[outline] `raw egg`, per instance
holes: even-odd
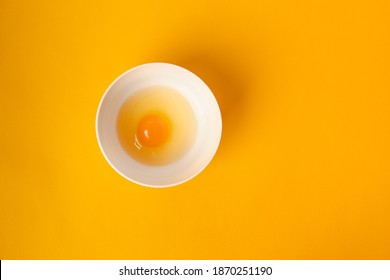
[[[140,162],[150,165],[158,165],[167,164],[176,160],[185,154],[191,146],[195,138],[197,128],[195,115],[191,107],[185,98],[177,91],[168,87],[156,86],[141,90],[129,97],[124,103],[119,111],[117,121],[117,129],[119,141],[126,152],[133,158]]]

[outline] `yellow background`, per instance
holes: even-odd
[[[22,1],[0,0],[0,259],[307,259],[390,259],[390,5],[388,1],[125,1]],[[218,99],[223,115],[223,135],[220,147],[213,161],[199,176],[187,183],[173,188],[157,189],[142,187],[125,180],[110,167],[99,150],[95,135],[95,115],[102,94],[112,81],[126,70],[140,64],[155,61],[171,62],[190,69],[206,81]]]

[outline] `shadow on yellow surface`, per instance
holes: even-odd
[[[166,62],[176,64],[185,68],[191,71],[201,78],[210,88],[217,100],[220,108],[223,122],[223,131],[219,151],[220,155],[228,151],[230,145],[234,145],[235,140],[242,132],[242,123],[246,114],[248,103],[254,94],[261,95],[261,91],[251,92],[253,83],[257,83],[258,88],[262,81],[262,76],[247,75],[251,68],[252,70],[254,61],[250,61],[238,53],[223,46],[219,49],[214,45],[207,47],[194,41],[191,48],[186,45],[180,46],[176,46],[159,56]],[[259,120],[262,114],[259,111]],[[258,65],[259,69],[263,65]],[[261,112],[261,105],[259,109]]]

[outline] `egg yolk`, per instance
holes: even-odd
[[[170,128],[169,124],[165,118],[157,114],[148,114],[142,118],[139,122],[137,127],[136,138],[137,142],[142,146],[153,148],[158,147],[164,144],[167,140],[169,136],[170,132]]]

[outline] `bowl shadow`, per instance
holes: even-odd
[[[165,58],[163,62],[173,63],[183,67],[193,72],[207,84],[213,93],[219,105],[222,117],[222,135],[219,150],[224,153],[228,151],[242,132],[242,124],[245,118],[245,114],[249,98],[251,78],[244,73],[248,73],[247,65],[241,60],[236,60],[232,58],[231,54],[224,54],[220,52],[206,49],[189,52],[180,52],[173,55],[163,56]]]

